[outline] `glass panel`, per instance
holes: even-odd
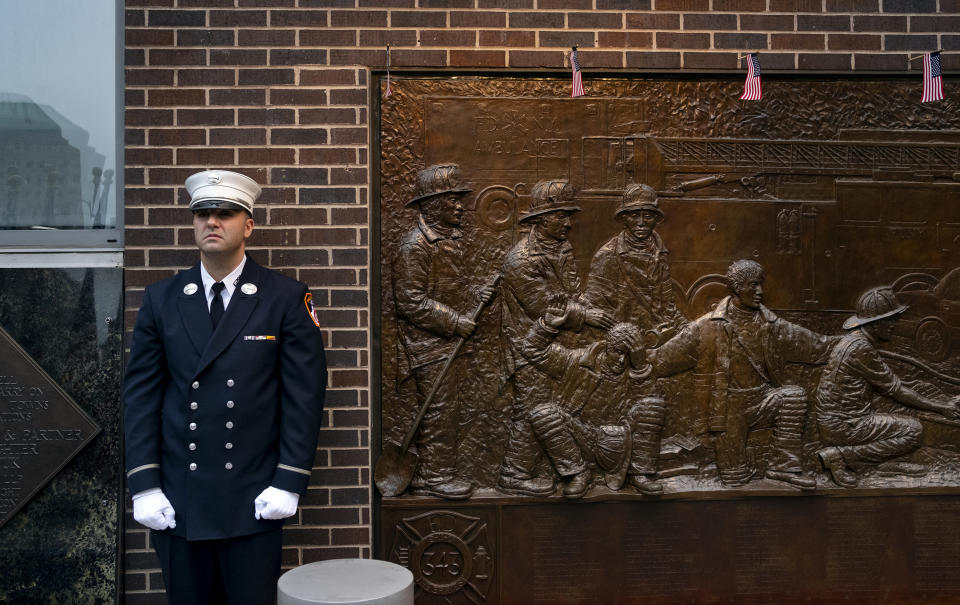
[[[120,562],[118,556],[122,502],[120,415],[120,380],[123,339],[121,315],[123,272],[120,268],[0,268],[0,326],[99,427],[101,431],[0,527],[0,559],[5,565],[0,577],[0,603],[114,603]],[[20,395],[11,377],[10,358],[0,361],[0,498],[21,500],[30,494],[17,491],[28,481],[19,474],[58,439],[74,438],[70,431],[56,432],[48,429],[64,425],[50,399]]]
[[[14,230],[116,229],[118,219],[118,67],[117,52],[118,12],[115,0],[64,2],[60,0],[34,0],[5,4],[0,22],[0,165],[0,229]],[[9,238],[0,238],[0,242],[9,243]]]

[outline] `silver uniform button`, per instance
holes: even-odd
[[[197,425],[195,422],[191,422],[189,425],[189,429],[192,431],[196,430],[197,429]]]
[[[196,463],[190,463],[189,468],[192,472],[193,471],[197,470],[198,467]]]
[[[200,385],[198,381],[194,381],[191,386],[194,390],[198,389]]]
[[[192,441],[188,446],[188,447],[190,451],[194,451],[198,448],[197,447],[196,443],[192,443]]]
[[[233,466],[231,462],[227,462],[225,465],[225,469],[228,470],[230,470],[234,467]]]
[[[190,408],[191,410],[195,410],[198,409],[198,403],[196,402],[191,402],[190,404]]]
[[[234,401],[230,400],[229,399],[226,403],[226,407],[231,408],[233,408],[235,404]]]
[[[225,425],[227,429],[231,429],[234,427],[234,423],[231,421],[227,421]]]
[[[227,442],[225,445],[225,449],[229,450],[233,448],[233,444],[231,442]]]
[[[229,387],[233,387],[235,383],[233,379],[229,379],[226,381],[226,385]]]

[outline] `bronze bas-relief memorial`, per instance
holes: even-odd
[[[771,80],[760,103],[741,103],[731,80],[606,79],[590,82],[590,97],[570,99],[566,80],[393,79],[393,95],[379,102],[380,400],[382,453],[375,464],[375,482],[382,495],[379,553],[413,569],[421,602],[548,602],[831,601],[842,595],[865,602],[895,599],[960,600],[959,536],[960,429],[960,117],[951,103],[922,107],[913,80]]]

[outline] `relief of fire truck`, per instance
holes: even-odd
[[[666,219],[656,228],[669,250],[675,287],[688,317],[696,317],[728,292],[722,278],[729,263],[740,258],[754,258],[766,268],[765,300],[770,308],[785,311],[850,313],[860,293],[874,286],[892,284],[911,309],[902,322],[922,355],[932,360],[945,358],[960,339],[960,277],[950,272],[960,266],[960,131],[874,130],[842,130],[831,140],[668,137],[652,135],[640,100],[619,99],[597,104],[590,121],[556,119],[557,124],[523,123],[524,116],[567,115],[550,105],[516,107],[518,115],[508,120],[510,107],[491,101],[438,105],[428,118],[428,147],[439,160],[462,162],[477,188],[476,211],[492,239],[524,227],[515,221],[534,182],[546,178],[567,178],[576,186],[582,211],[570,238],[583,275],[594,251],[620,228],[612,213],[627,183],[646,183],[657,189]],[[446,122],[466,113],[480,126],[469,143],[447,135]],[[496,238],[496,246],[510,247]]]
[[[860,293],[876,285],[891,284],[911,309],[904,317],[902,329],[910,329],[917,351],[933,361],[946,358],[953,342],[960,344],[960,266],[960,132],[874,131],[843,131],[836,141],[632,137],[583,137],[581,185],[585,197],[609,195],[625,182],[646,182],[658,190],[667,219],[657,228],[671,252],[672,274],[692,317],[727,292],[721,277],[729,261],[751,257],[765,266],[767,278],[766,300],[770,307],[785,310],[850,311]]]

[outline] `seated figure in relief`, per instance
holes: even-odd
[[[656,476],[665,407],[663,398],[639,395],[643,383],[650,374],[650,366],[645,361],[641,334],[637,327],[628,323],[619,323],[606,331],[602,340],[582,348],[568,348],[555,340],[572,315],[565,300],[552,301],[542,318],[532,324],[521,345],[521,350],[532,366],[560,382],[552,403],[538,405],[532,416],[545,426],[540,434],[549,435],[568,431],[576,440],[584,457],[604,471],[608,487],[620,490],[626,477],[628,484],[647,495],[659,495],[664,491]],[[598,424],[583,417],[584,408],[594,408],[605,424]]]
[[[747,458],[747,441],[752,431],[772,427],[772,454],[766,462],[765,477],[803,489],[816,487],[815,479],[801,466],[802,435],[808,408],[808,395],[802,387],[785,383],[786,363],[824,364],[835,338],[821,335],[779,317],[762,304],[765,276],[761,264],[751,260],[736,260],[729,267],[725,276],[732,295],[724,298],[710,311],[689,324],[674,337],[647,355],[656,376],[666,376],[693,369],[694,373],[694,397],[702,430],[713,434],[719,478],[725,487],[743,486],[753,479],[757,471]]]

